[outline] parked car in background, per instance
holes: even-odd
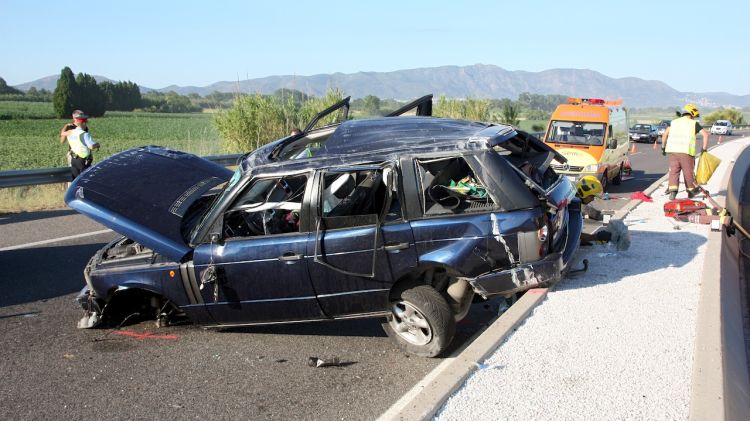
[[[433,357],[444,351],[452,341],[456,323],[465,317],[475,297],[505,296],[559,280],[570,266],[582,229],[581,205],[572,182],[552,169],[551,161],[566,162],[565,158],[536,138],[507,125],[430,117],[431,103],[415,104],[418,116],[397,116],[349,121],[313,128],[324,114],[349,105],[348,98],[318,115],[302,132],[276,140],[242,157],[235,173],[197,156],[158,147],[138,147],[109,157],[77,177],[65,195],[66,204],[124,236],[99,249],[83,271],[86,285],[77,299],[86,312],[78,327],[91,328],[103,321],[113,324],[130,314],[149,315],[164,324],[181,317],[211,327],[382,317],[384,330],[402,350],[413,355]]]
[[[655,143],[659,135],[657,129],[654,125],[648,124],[635,124],[629,131],[629,137],[631,141],[638,142],[642,142]]]
[[[663,136],[664,132],[666,131],[667,127],[669,127],[671,123],[671,121],[667,120],[661,120],[661,121],[657,126],[657,132],[658,136]]]
[[[728,120],[718,120],[710,127],[710,133],[717,135],[732,135],[732,131],[733,127],[732,123]]]

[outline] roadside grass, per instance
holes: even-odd
[[[65,208],[64,195],[67,187],[67,183],[61,184],[52,184],[33,186],[28,186],[0,189],[0,214],[5,213],[14,213]]]

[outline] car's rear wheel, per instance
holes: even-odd
[[[427,285],[418,285],[402,292],[399,298],[391,302],[391,314],[383,325],[385,332],[393,339],[400,349],[412,355],[424,357],[435,357],[445,350],[451,342],[455,333],[455,322],[453,314],[445,298],[433,288]]]

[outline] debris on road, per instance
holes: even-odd
[[[630,195],[630,199],[635,200],[640,200],[646,202],[653,202],[652,198],[641,191],[636,191],[638,192],[634,192]]]
[[[308,362],[308,366],[313,367],[321,367],[340,366],[341,364],[339,357],[324,358],[314,357],[309,357]]]
[[[144,333],[139,333],[131,331],[120,330],[112,333],[115,335],[131,337],[139,340],[150,339],[176,340],[179,338],[175,335],[159,335],[148,332]]]

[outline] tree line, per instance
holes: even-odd
[[[74,110],[81,109],[91,116],[96,117],[103,116],[107,110],[118,111],[132,111],[142,105],[142,99],[139,86],[131,81],[113,83],[108,81],[97,83],[94,77],[85,73],[79,73],[76,77],[70,68],[66,66],[62,70],[52,97],[53,106],[56,117],[61,118],[70,117]]]

